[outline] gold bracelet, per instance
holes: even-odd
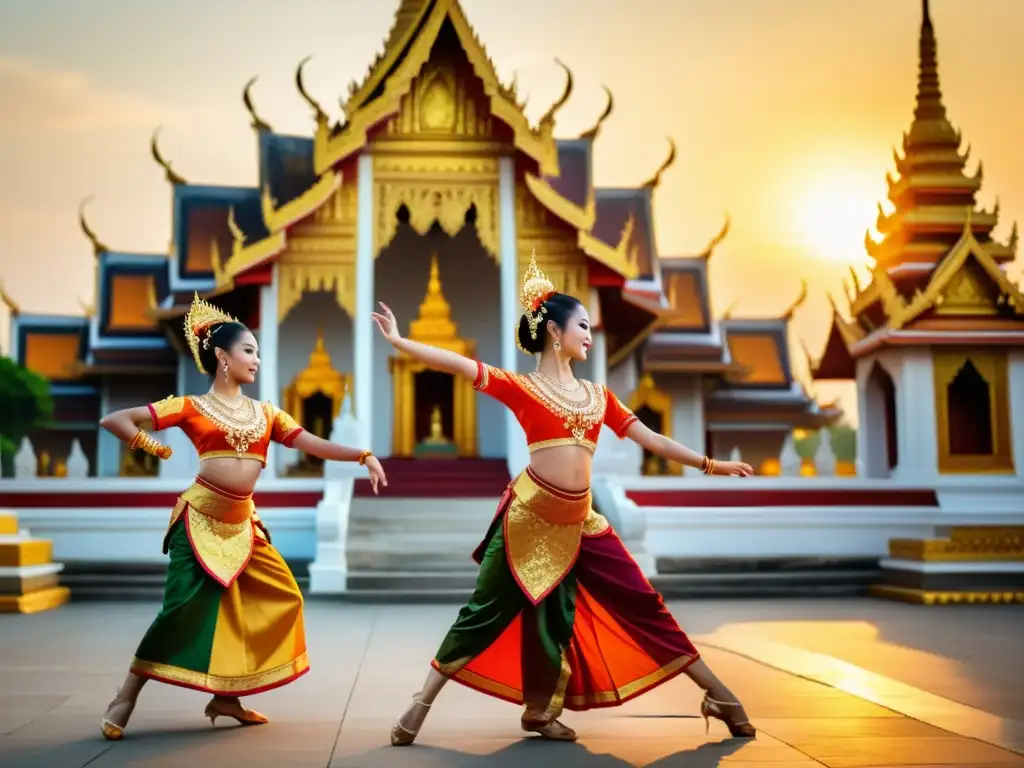
[[[371,450],[365,450],[360,453],[358,460],[358,464],[361,466],[365,466],[366,460],[374,455]]]
[[[702,461],[701,470],[704,475],[713,475],[718,461],[706,455]]]
[[[172,454],[172,449],[164,445],[142,430],[139,430],[129,445],[130,450],[140,449],[146,453],[157,457],[164,460],[169,459]]]

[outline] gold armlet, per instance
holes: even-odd
[[[134,450],[139,449],[149,454],[164,460],[169,459],[172,454],[172,450],[158,441],[142,430],[139,430],[129,445],[130,450]]]
[[[371,450],[365,450],[360,453],[358,460],[358,464],[361,466],[365,466],[366,460],[374,455]]]

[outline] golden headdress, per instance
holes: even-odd
[[[527,321],[532,339],[537,339],[537,330],[544,312],[543,302],[556,292],[553,284],[548,277],[539,270],[536,261],[536,253],[534,248],[531,254],[531,259],[524,276],[524,280],[520,292],[520,303]],[[531,354],[521,346],[517,333],[516,338],[519,349],[526,354]]]
[[[209,375],[209,371],[205,370],[200,358],[200,343],[204,349],[209,349],[210,343],[210,330],[213,325],[228,322],[238,322],[238,320],[203,300],[199,298],[196,291],[193,302],[185,316],[184,329],[187,341],[197,368],[201,373]]]

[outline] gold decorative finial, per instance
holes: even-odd
[[[176,185],[182,185],[187,184],[186,180],[174,171],[171,165],[162,155],[158,146],[158,137],[162,128],[157,127],[154,132],[151,139],[151,154],[155,161],[164,169],[166,178],[169,183]]]
[[[595,140],[597,137],[603,124],[612,113],[614,105],[613,95],[610,89],[606,86],[602,86],[607,96],[607,103],[604,110],[593,127],[586,131],[580,134],[579,138],[584,139]]]
[[[531,253],[531,259],[524,275],[524,280],[520,292],[520,304],[529,326],[531,339],[536,339],[541,316],[545,311],[542,303],[555,292],[554,286],[548,277],[541,272],[536,262],[536,252],[534,248]],[[524,353],[529,354],[518,342],[518,333],[517,335],[517,345]]]
[[[973,214],[974,216],[973,206],[969,205],[967,208],[963,231],[963,237],[973,236]]]
[[[572,92],[574,83],[572,72],[561,60],[556,57],[555,62],[565,70],[567,78],[565,88],[562,95],[549,109],[540,120],[541,125],[549,125],[553,126],[556,113],[568,100]]]
[[[184,323],[185,337],[198,370],[204,374],[209,375],[209,371],[203,367],[200,357],[200,343],[204,349],[208,349],[210,344],[210,329],[215,325],[228,322],[238,322],[237,319],[199,298],[197,291],[192,304],[185,317]]]
[[[90,227],[86,221],[84,213],[85,206],[94,198],[90,195],[82,199],[79,205],[79,221],[80,227],[93,246],[94,255],[98,257],[102,253],[109,251],[109,248],[99,240],[95,233]]]
[[[230,205],[228,213],[227,226],[232,237],[235,243],[244,244],[246,237],[245,233],[241,230],[237,224],[235,214],[235,207]]]
[[[409,338],[430,342],[442,342],[457,338],[457,329],[451,318],[451,309],[443,293],[439,270],[437,252],[431,254],[430,269],[426,293],[423,301],[420,305],[418,317],[410,323]]]
[[[2,280],[0,280],[0,300],[8,309],[11,316],[16,316],[20,314],[20,307],[10,296],[5,290]]]
[[[784,314],[782,319],[790,320],[797,309],[803,304],[807,297],[808,291],[808,285],[806,279],[801,279],[801,288],[798,297]]]
[[[854,289],[858,295],[861,291],[861,287],[857,273],[852,263],[849,267],[850,274],[852,278]]]
[[[246,85],[243,91],[243,103],[251,118],[251,125],[256,131],[264,130],[270,132],[272,131],[271,126],[258,116],[252,101],[251,92],[251,88],[258,81],[258,76],[253,76]]]
[[[729,232],[731,227],[731,218],[727,212],[721,229],[709,242],[700,256],[706,261],[710,258],[714,250],[725,238]]]
[[[305,88],[303,78],[303,69],[306,63],[311,60],[312,56],[307,56],[299,62],[295,75],[295,83],[300,95],[314,111],[315,118],[318,123],[323,122],[327,122],[328,116],[317,101],[310,96]]]
[[[83,312],[84,318],[92,318],[95,313],[95,307],[92,305],[82,301],[80,297],[77,297],[77,300]]]
[[[670,137],[668,137],[670,149],[668,156],[651,178],[642,185],[642,188],[648,188],[653,189],[657,187],[660,182],[661,175],[675,162],[677,152],[674,140]]]
[[[740,300],[741,299],[737,298],[730,304],[722,314],[720,319],[725,320],[731,320],[735,309],[738,305]]]

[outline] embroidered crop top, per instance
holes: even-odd
[[[248,399],[249,406],[236,413],[231,412],[209,395],[193,396],[173,396],[148,405],[154,431],[175,427],[181,428],[197,450],[200,460],[224,457],[233,457],[258,460],[265,467],[269,445],[271,441],[290,447],[295,439],[303,430],[291,416],[271,404]]]
[[[548,382],[543,377],[509,372],[477,361],[478,371],[473,387],[499,401],[512,411],[525,431],[529,452],[560,445],[580,445],[594,452],[602,424],[607,424],[621,440],[637,417],[604,386],[580,380],[584,396],[580,401],[578,394],[561,393],[554,382]]]

